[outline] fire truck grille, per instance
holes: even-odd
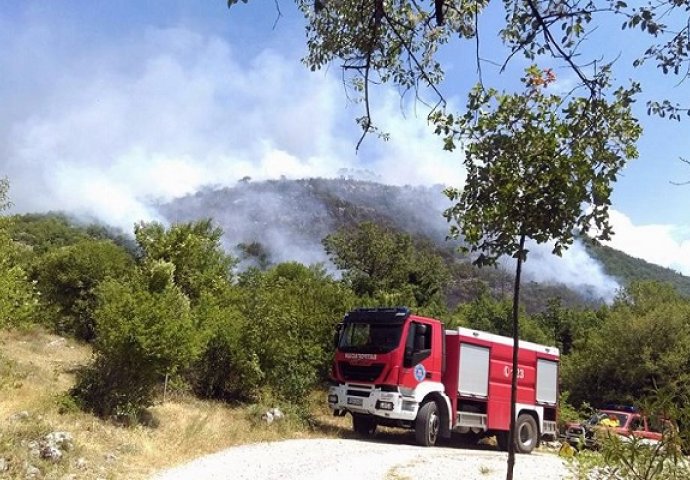
[[[380,364],[378,363],[366,366],[352,365],[347,362],[339,362],[338,365],[341,373],[346,381],[361,381],[374,382],[380,375],[384,368],[384,364]]]

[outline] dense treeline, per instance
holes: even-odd
[[[134,240],[100,227],[75,225],[63,216],[50,214],[3,217],[0,229],[0,327],[36,322],[93,344],[94,362],[80,373],[73,394],[84,407],[100,415],[134,415],[151,403],[156,388],[166,377],[178,388],[185,388],[200,396],[233,401],[257,401],[278,398],[300,405],[310,390],[328,377],[333,329],[345,311],[357,306],[408,305],[420,313],[442,318],[449,327],[465,326],[510,335],[511,301],[478,282],[473,300],[448,307],[447,295],[457,264],[427,242],[384,225],[368,222],[330,234],[323,240],[324,249],[342,273],[337,279],[322,266],[285,263],[237,272],[237,260],[220,246],[222,233],[209,219],[167,226],[156,223],[139,223],[134,230]],[[690,302],[666,284],[632,283],[610,306],[571,308],[554,296],[543,310],[535,314],[520,313],[521,338],[559,346],[563,354],[562,389],[574,404],[635,403],[663,388],[673,388],[678,399],[688,394],[690,361]],[[3,183],[2,198],[4,204],[7,188]]]

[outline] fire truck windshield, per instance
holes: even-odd
[[[365,353],[386,353],[395,349],[399,344],[403,326],[400,324],[384,323],[386,324],[374,323],[362,323],[346,322],[338,346],[341,351]]]

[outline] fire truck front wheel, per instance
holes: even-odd
[[[428,401],[421,406],[415,421],[415,435],[417,443],[422,446],[431,446],[435,445],[439,433],[441,422],[437,404],[433,401]]]
[[[357,433],[362,436],[369,436],[373,435],[376,429],[376,421],[372,416],[352,413],[353,430]]]

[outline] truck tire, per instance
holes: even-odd
[[[519,415],[516,423],[515,442],[515,451],[519,453],[527,454],[531,453],[538,444],[539,440],[539,431],[537,423],[532,415],[524,413],[524,414]]]
[[[432,446],[436,443],[440,429],[440,425],[441,421],[438,409],[438,405],[433,401],[428,401],[421,406],[415,421],[415,435],[417,443],[422,446]]]
[[[372,416],[359,414],[352,414],[353,430],[358,434],[362,436],[367,437],[373,435],[376,429],[376,421]]]

